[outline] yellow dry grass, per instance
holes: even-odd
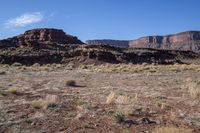
[[[106,104],[113,104],[115,102],[115,98],[116,94],[115,92],[111,92],[107,97]]]
[[[186,71],[200,72],[200,65],[191,64],[189,65],[184,64],[166,65],[143,65],[125,64],[103,64],[105,65],[101,65],[92,67],[93,70],[99,72],[111,72],[118,73],[122,72],[131,73],[151,73],[168,72],[176,72],[174,73]]]
[[[157,128],[152,131],[152,133],[192,133],[192,130],[188,129],[181,128],[175,127],[159,127],[161,128]]]

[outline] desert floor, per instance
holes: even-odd
[[[153,132],[157,133],[165,130],[169,131],[174,130],[188,133],[192,132],[196,133],[200,132],[200,65],[142,65],[122,64],[112,65],[106,64],[97,66],[93,65],[84,65],[74,68],[73,65],[62,65],[56,64],[40,66],[36,64],[33,66],[23,66],[16,64],[11,66],[5,65],[0,65],[0,132],[4,133],[141,133],[149,133]]]

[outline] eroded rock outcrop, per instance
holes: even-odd
[[[30,44],[35,42],[40,43],[49,42],[53,43],[66,44],[82,44],[84,43],[77,38],[77,37],[66,34],[65,33],[64,31],[59,29],[54,29],[43,28],[39,29],[35,29],[27,31],[25,33],[18,36],[12,37],[14,38],[5,39],[0,41],[0,47],[9,47],[17,45],[25,45]]]

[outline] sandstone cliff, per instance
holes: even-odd
[[[200,31],[187,31],[189,32],[184,32],[172,35],[160,36],[149,36],[140,38],[135,40],[129,41],[129,46],[132,47],[152,48],[168,49],[179,50],[184,50],[199,51],[200,49]]]
[[[178,50],[188,50],[198,52],[200,51],[200,31],[187,31],[189,32],[184,32],[172,35],[160,36],[152,36],[142,37],[138,39],[134,40],[127,40],[122,41],[116,40],[90,40],[86,41],[86,44],[93,45],[106,45],[124,47],[143,48],[152,48],[159,49]]]

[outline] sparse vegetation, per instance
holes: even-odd
[[[30,128],[32,132],[32,126],[40,126],[36,130],[38,132],[46,126],[55,128],[60,130],[70,128],[72,132],[85,132],[90,131],[101,132],[108,132],[112,129],[115,132],[126,133],[152,131],[155,133],[161,133],[165,131],[168,133],[179,132],[183,128],[191,128],[193,132],[198,132],[198,124],[199,114],[193,111],[199,110],[199,105],[196,101],[198,98],[194,95],[198,92],[192,93],[192,88],[198,88],[199,74],[195,69],[187,68],[187,65],[170,65],[166,66],[152,65],[141,65],[141,70],[138,65],[128,64],[118,64],[119,66],[111,73],[97,72],[92,70],[101,66],[96,65],[91,68],[88,66],[86,71],[81,68],[77,68],[70,70],[66,70],[66,65],[59,68],[50,65],[49,68],[45,65],[38,67],[26,66],[26,71],[16,71],[21,67],[13,67],[1,68],[8,74],[5,76],[1,76],[2,79],[0,83],[0,111],[18,116],[13,121],[28,119],[24,121],[29,121],[25,126],[20,123],[22,130]],[[68,87],[70,89],[66,89],[66,77],[70,77],[76,82],[80,81],[80,84],[87,84],[87,87],[78,87],[75,89]],[[17,90],[18,95],[13,95],[9,89],[10,88],[16,88],[13,90]],[[46,125],[38,124],[41,121],[46,120],[47,117],[48,121]],[[171,66],[180,71],[176,75],[176,71],[169,70]],[[134,68],[130,67],[137,67],[137,73],[130,73]],[[177,124],[180,128],[173,129],[167,126],[177,126]],[[24,114],[28,114],[28,118],[20,117]],[[191,77],[187,82],[183,82],[187,77]],[[45,71],[45,68],[51,69],[51,71]],[[49,129],[50,133],[54,131],[54,129]],[[186,109],[191,108],[191,111],[186,111]],[[180,89],[181,86],[184,85],[184,89]],[[17,110],[16,113],[12,113],[13,110]],[[188,124],[194,123],[193,127]],[[11,75],[12,71],[16,76]],[[160,128],[152,129],[159,126]],[[114,69],[114,65],[112,66],[109,64]],[[55,78],[55,73],[57,74]]]
[[[8,91],[11,93],[16,95],[18,93],[17,88],[10,88]]]
[[[118,123],[120,123],[124,121],[124,114],[122,112],[118,111],[113,114],[114,120]]]
[[[161,100],[157,100],[156,102],[156,106],[160,108],[162,107],[163,102]]]
[[[67,82],[66,80],[66,86],[68,86],[75,87],[76,85],[76,81],[72,80],[68,80]]]
[[[82,123],[81,126],[81,128],[90,128],[90,125],[87,123]]]
[[[120,72],[129,73],[151,73],[168,72],[174,72],[176,73],[186,71],[200,72],[200,70],[199,65],[192,64],[190,65],[184,65],[186,64],[178,65],[168,65],[167,67],[162,65],[143,65],[125,64],[117,64],[113,65],[105,64],[107,65],[102,65],[96,66],[92,68],[94,71],[101,72],[109,72],[122,73]]]
[[[42,102],[38,100],[36,101],[37,100],[33,101],[32,102],[31,104],[33,108],[38,109],[42,108]]]
[[[87,109],[91,108],[90,107],[89,103],[85,101],[82,99],[78,99],[75,104],[76,104],[77,108],[81,110]]]
[[[0,97],[6,96],[6,93],[2,91],[0,91]]]
[[[188,129],[181,128],[175,127],[159,127],[161,128],[157,128],[152,131],[152,133],[192,133],[192,130]]]

